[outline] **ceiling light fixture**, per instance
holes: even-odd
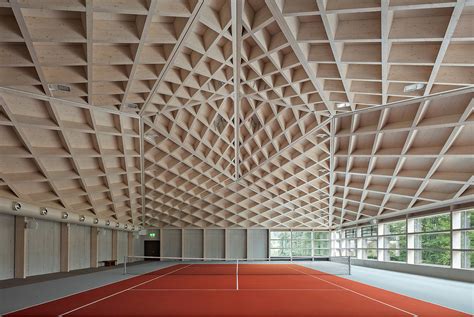
[[[12,209],[15,211],[19,211],[22,207],[21,203],[17,202],[13,202],[12,205]]]
[[[81,215],[79,219],[79,221],[84,222],[85,220],[85,216],[83,215]]]
[[[58,91],[69,92],[71,91],[71,87],[67,85],[61,84],[48,84],[48,87],[50,91]]]
[[[44,216],[48,214],[48,212],[47,208],[43,207],[41,207],[40,210],[40,215],[43,215]]]
[[[94,218],[94,222],[93,220],[94,224],[98,224],[99,223],[99,219],[98,218]]]
[[[403,90],[405,93],[410,92],[411,92],[423,89],[425,86],[425,84],[421,83],[414,83],[416,84],[405,85]]]
[[[69,215],[68,214],[67,212],[63,212],[62,215],[62,219],[67,219]]]
[[[336,108],[338,108],[338,109],[350,107],[350,103],[348,102],[345,102],[341,103],[336,103]]]

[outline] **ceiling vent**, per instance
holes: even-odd
[[[48,84],[48,87],[50,91],[58,91],[69,92],[71,91],[71,87],[67,85],[61,84]]]
[[[214,120],[213,125],[216,130],[220,133],[224,130],[226,123],[223,117],[219,114],[218,114]]]

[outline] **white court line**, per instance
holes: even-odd
[[[120,280],[117,280],[96,286],[78,291],[70,293],[66,295],[47,300],[27,306],[3,313],[0,317],[9,314],[11,314],[37,306],[50,303],[54,301],[63,299],[72,296],[93,290],[110,285],[124,281],[137,277],[138,276],[130,276]],[[160,270],[176,265],[174,263],[166,264],[161,268],[157,269]],[[75,278],[81,275],[73,275],[75,276],[69,276],[63,279]],[[86,273],[86,275],[99,273],[103,271],[97,271],[95,272]],[[157,271],[154,269],[149,272],[144,273],[144,275]],[[51,281],[45,281],[46,284]],[[116,269],[119,270],[119,268]],[[20,287],[22,286],[17,286]]]
[[[94,301],[66,312],[60,315],[59,316],[59,317],[64,316],[78,310],[104,300],[112,297],[125,292],[131,290],[136,287],[146,284],[150,282],[158,279],[162,277],[173,273],[188,267],[192,265],[193,264],[189,264],[189,265],[183,267],[159,276],[157,277],[135,285],[131,287],[126,289],[107,296]]]
[[[358,292],[342,286],[323,279],[318,277],[296,269],[292,267],[288,266],[291,269],[317,279],[333,285],[339,287],[343,289],[359,295],[374,301],[385,305],[405,313],[410,315],[413,317],[418,317],[418,315],[412,313],[404,310],[395,306],[389,304],[376,299]]]
[[[239,283],[238,270],[239,266],[237,261],[236,268],[236,290],[239,290]]]
[[[335,288],[327,289],[322,288],[318,289],[288,289],[290,288],[282,289],[273,288],[265,289],[254,289],[251,288],[247,289],[239,289],[242,291],[346,291],[343,289],[333,289]],[[218,289],[220,288],[212,289],[182,289],[177,288],[173,289],[133,289],[129,291],[140,291],[138,292],[145,291],[198,291],[237,291],[237,289]]]

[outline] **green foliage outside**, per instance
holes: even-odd
[[[416,236],[417,246],[422,248],[420,262],[422,263],[449,266],[451,263],[451,254],[450,250],[451,242],[451,233],[434,233],[430,234],[421,234]],[[450,230],[451,226],[451,219],[449,214],[441,215],[417,219],[415,223],[415,228],[422,232],[429,232],[446,230]]]

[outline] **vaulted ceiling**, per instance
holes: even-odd
[[[57,1],[9,0],[0,2],[0,196],[127,223],[151,226],[216,227],[325,228],[447,202],[474,199],[474,137],[472,87],[474,83],[474,5],[466,1],[384,0],[331,1],[297,0],[231,0],[141,0],[127,1],[97,0]]]

